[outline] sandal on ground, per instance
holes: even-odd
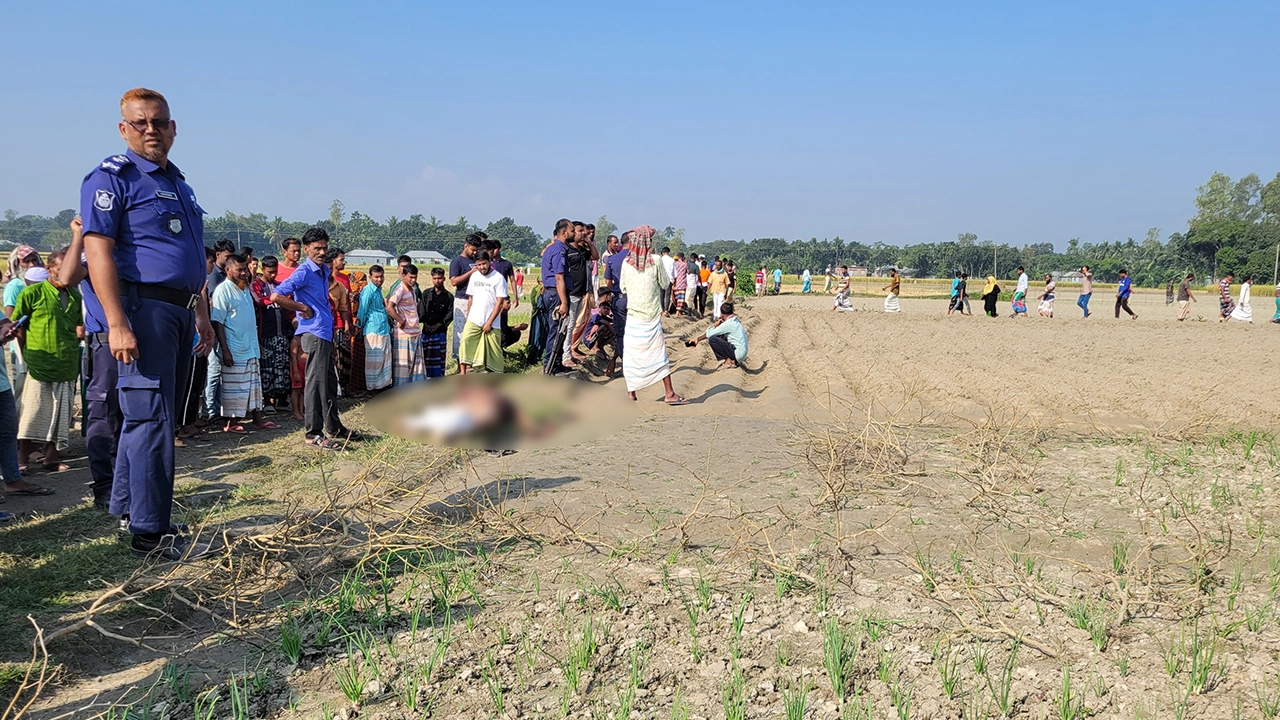
[[[341,444],[331,439],[322,437],[317,437],[306,439],[305,444],[321,449],[337,451],[342,448]]]
[[[6,494],[12,496],[47,496],[55,493],[54,489],[36,485],[32,485],[28,488],[16,489],[9,487],[6,488]]]
[[[278,429],[279,425],[269,420],[265,420],[262,422],[253,424],[255,428],[260,429],[267,430],[271,430]]]
[[[351,442],[360,442],[365,440],[365,436],[360,432],[346,428],[341,428],[338,432],[334,433],[335,437],[345,438],[347,440]]]
[[[51,473],[58,473],[67,471],[71,469],[71,466],[65,463],[60,462],[55,464],[45,464],[42,466],[45,471]]]
[[[0,524],[4,524],[16,521],[17,517],[11,513],[0,511]]]
[[[691,401],[686,398],[680,396],[676,396],[676,398],[672,400],[664,400],[665,403],[670,406],[677,406],[691,404]]]
[[[234,424],[224,428],[224,432],[231,434],[244,435],[248,434],[247,430],[241,424]]]

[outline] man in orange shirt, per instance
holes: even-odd
[[[699,285],[697,291],[697,301],[699,314],[705,314],[708,295],[709,280],[711,271],[704,256],[699,269]]]

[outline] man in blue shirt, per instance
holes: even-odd
[[[543,286],[543,308],[548,329],[543,359],[545,374],[553,374],[560,365],[560,349],[564,339],[559,330],[567,317],[569,305],[566,256],[568,248],[567,240],[574,232],[572,221],[562,218],[556,224],[552,241],[543,251],[541,261],[541,279]]]
[[[323,228],[313,227],[305,232],[302,239],[303,251],[307,258],[290,276],[278,284],[268,302],[298,313],[297,335],[306,358],[304,386],[304,431],[306,444],[334,451],[343,448],[342,444],[330,437],[358,441],[363,439],[361,434],[342,426],[336,404],[338,382],[333,343],[334,321],[329,299],[330,271],[323,261],[328,250],[329,237]]]
[[[453,335],[452,355],[456,362],[461,339],[462,327],[466,321],[466,309],[469,296],[467,292],[468,282],[474,270],[474,257],[480,250],[485,238],[481,233],[472,233],[467,236],[461,253],[451,261],[448,272],[449,283],[455,290],[454,296]]]
[[[123,95],[118,130],[128,149],[126,153],[108,157],[86,176],[80,192],[85,254],[95,297],[86,304],[101,306],[110,352],[117,362],[119,406],[123,417],[109,511],[130,517],[131,549],[136,556],[158,555],[172,561],[203,552],[175,531],[170,519],[174,482],[174,427],[176,390],[185,385],[195,330],[199,335],[194,350],[206,353],[214,341],[206,297],[202,210],[181,171],[167,159],[177,132],[166,100],[160,93],[139,87]]]
[[[1137,320],[1137,314],[1130,309],[1128,302],[1131,292],[1132,280],[1124,268],[1119,271],[1120,277],[1119,284],[1116,295],[1115,312],[1115,316],[1118,320],[1122,308],[1130,315],[1133,320]]]

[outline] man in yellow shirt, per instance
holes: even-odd
[[[721,315],[721,305],[725,303],[729,288],[729,277],[722,260],[717,260],[713,269],[707,277],[708,292],[711,296],[712,303],[713,319],[718,320]]]

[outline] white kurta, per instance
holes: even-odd
[[[1230,317],[1233,320],[1252,323],[1251,296],[1251,283],[1245,283],[1241,287],[1237,304]]]

